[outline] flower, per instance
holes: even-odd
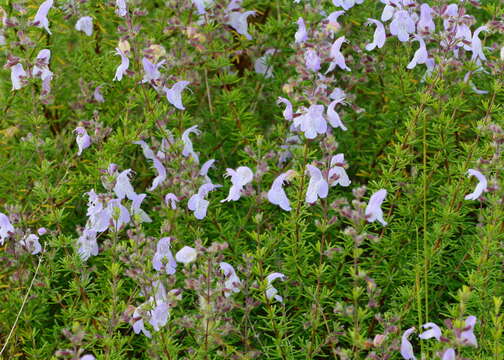
[[[356,4],[362,4],[364,0],[332,0],[332,1],[335,6],[345,8],[343,9],[347,10],[351,8]]]
[[[176,205],[179,200],[176,195],[172,193],[168,193],[165,197],[165,203],[166,205],[170,205],[171,209],[174,210],[177,208],[177,205]]]
[[[227,167],[224,177],[231,177],[232,186],[230,188],[227,198],[221,200],[221,203],[231,201],[235,201],[239,200],[241,192],[246,184],[250,183],[253,179],[253,174],[252,170],[248,167],[244,166],[240,166],[235,170]]]
[[[416,35],[414,40],[415,40],[419,42],[420,46],[418,50],[417,49],[413,57],[413,58],[407,66],[407,69],[412,69],[418,64],[424,64],[427,62],[428,56],[426,45],[424,41],[421,37],[417,36]]]
[[[388,223],[384,221],[383,216],[383,212],[381,206],[387,194],[387,190],[381,189],[374,193],[373,193],[365,210],[365,215],[368,222],[373,222],[377,219],[384,227]]]
[[[472,61],[476,62],[476,64],[480,65],[482,61],[486,61],[486,56],[484,55],[481,41],[479,37],[479,33],[483,31],[488,31],[488,27],[484,26],[479,26],[474,32],[471,41],[471,49],[472,53],[471,60]]]
[[[152,222],[152,219],[145,212],[145,211],[140,208],[141,204],[147,195],[145,194],[134,194],[130,210],[132,215],[138,215],[140,219],[140,222]]]
[[[195,125],[185,130],[182,135],[182,140],[184,144],[184,147],[182,153],[183,156],[187,157],[190,155],[192,156],[196,163],[199,163],[199,158],[198,153],[194,152],[193,145],[189,137],[189,135],[193,133],[193,134],[200,135],[202,131],[198,130],[198,125]]]
[[[84,32],[87,36],[92,36],[93,30],[93,19],[89,16],[84,16],[79,19],[76,23],[75,28],[76,30]]]
[[[265,78],[269,78],[273,77],[272,68],[271,64],[270,63],[271,56],[276,52],[276,49],[268,49],[262,57],[260,57],[255,61],[254,66],[255,71],[259,74],[263,74]]]
[[[344,42],[347,42],[345,36],[342,36],[335,40],[335,41],[331,47],[330,52],[330,56],[332,60],[326,73],[331,72],[336,66],[336,65],[341,69],[347,71],[351,71],[351,69],[346,65],[344,56],[341,52],[341,47]]]
[[[321,66],[320,67],[321,60],[317,53],[314,49],[309,49],[304,53],[305,64],[308,70],[310,70],[314,72],[318,72],[319,71]]]
[[[412,344],[409,342],[408,337],[409,337],[411,333],[415,332],[415,328],[413,327],[405,331],[402,336],[401,341],[400,352],[404,359],[407,360],[416,360],[416,358],[414,354]]]
[[[52,34],[49,28],[49,22],[47,18],[48,13],[51,8],[53,5],[53,0],[45,0],[40,6],[34,18],[33,23],[35,26],[43,28],[51,35]]]
[[[160,160],[143,140],[140,140],[133,143],[141,146],[146,159],[153,161],[153,166],[157,173],[158,173],[157,177],[153,181],[153,183],[149,191],[153,191],[166,179],[167,175],[166,170],[164,166]]]
[[[115,12],[117,15],[121,17],[125,17],[127,13],[127,11],[126,0],[116,0],[116,8]]]
[[[271,188],[267,194],[268,199],[272,204],[280,206],[283,210],[288,211],[292,209],[290,205],[289,201],[283,188],[284,183],[295,174],[292,170],[286,172],[279,175],[274,181]]]
[[[39,242],[39,237],[33,234],[30,234],[25,238],[20,241],[20,244],[24,247],[29,250],[31,250],[31,254],[34,255],[39,253],[42,251],[42,247],[40,243]]]
[[[284,118],[289,121],[292,121],[293,117],[293,108],[291,103],[288,99],[281,97],[280,96],[277,100],[277,104],[281,104],[282,103],[286,105],[286,107],[283,113]]]
[[[38,52],[36,59],[36,62],[32,70],[32,74],[34,77],[38,77],[43,78],[45,73],[50,70],[48,68],[51,56],[51,51],[48,49],[43,49]]]
[[[0,212],[0,245],[3,245],[6,238],[10,237],[10,233],[14,233],[14,228],[10,222],[9,217],[4,214]]]
[[[269,299],[273,298],[279,302],[283,302],[283,300],[282,296],[278,295],[278,290],[272,286],[272,282],[277,279],[281,279],[283,281],[285,280],[286,276],[281,273],[276,272],[269,274],[266,278],[267,284],[266,291],[266,295],[267,299]]]
[[[435,323],[429,322],[421,326],[425,329],[430,329],[426,331],[419,335],[419,338],[424,339],[429,339],[433,337],[440,341],[441,335],[442,335],[441,330]]]
[[[124,74],[125,74],[129,67],[129,59],[125,54],[120,48],[116,48],[116,55],[119,55],[121,58],[121,63],[116,70],[115,76],[113,80],[114,81],[121,81]]]
[[[305,42],[308,38],[306,27],[304,20],[302,17],[299,17],[297,21],[298,29],[295,34],[295,43],[301,43]]]
[[[469,169],[467,172],[469,177],[474,176],[478,179],[479,182],[476,187],[473,193],[471,193],[465,196],[465,200],[476,200],[482,196],[482,193],[488,191],[487,188],[487,182],[486,178],[482,173],[478,171],[473,169]]]
[[[456,354],[454,349],[452,348],[448,348],[443,354],[441,360],[456,360]]]
[[[192,2],[196,7],[199,15],[202,15],[206,13],[206,7],[212,4],[213,4],[213,0],[192,0]]]
[[[87,148],[91,145],[91,139],[89,135],[87,133],[85,128],[78,126],[74,131],[77,135],[76,137],[76,141],[78,146],[78,151],[77,155],[79,156],[81,155],[83,150]]]
[[[174,84],[171,88],[163,87],[163,90],[166,94],[167,100],[174,106],[178,109],[181,110],[185,110],[185,108],[182,103],[182,96],[181,94],[182,92],[190,82],[188,81],[178,81],[178,82]]]
[[[78,247],[78,253],[83,261],[87,261],[90,256],[94,256],[98,255],[99,250],[96,238],[96,231],[92,229],[85,228],[82,233],[77,242]]]
[[[477,340],[474,334],[474,327],[478,319],[474,316],[470,316],[466,318],[465,322],[465,326],[464,328],[458,337],[459,342],[463,345],[465,345],[477,347],[478,345]]]
[[[42,227],[38,229],[37,232],[39,236],[41,236],[47,233],[47,230],[43,227]]]
[[[238,33],[245,36],[248,40],[252,40],[252,36],[248,32],[248,27],[247,18],[252,15],[256,15],[255,11],[248,11],[241,13],[237,11],[231,11],[229,15],[229,20],[227,24],[234,28],[236,31]]]
[[[344,131],[348,130],[341,120],[340,116],[339,115],[334,109],[336,105],[343,102],[344,98],[344,97],[335,100],[331,102],[327,108],[327,120],[332,127],[335,128],[340,128]]]
[[[341,15],[345,14],[345,11],[341,10],[342,11],[337,11],[330,13],[328,17],[326,18],[328,22],[327,29],[333,31],[333,32],[337,32],[341,27],[342,26],[338,23],[338,19]]]
[[[224,275],[226,279],[224,285],[225,286],[224,293],[224,297],[228,297],[232,295],[232,293],[236,293],[240,292],[241,281],[237,275],[233,266],[226,262],[220,262],[219,266]]]
[[[398,40],[402,42],[406,42],[409,38],[409,34],[414,33],[415,31],[415,23],[408,12],[408,11],[404,10],[400,10],[395,12],[392,22],[390,24],[390,31],[392,35],[397,36]]]
[[[420,6],[420,18],[417,24],[417,30],[420,34],[420,32],[429,33],[434,33],[435,31],[435,24],[432,17],[433,10],[432,9],[428,4],[424,3]]]
[[[17,63],[17,64],[11,67],[11,74],[12,90],[17,90],[21,89],[24,85],[23,79],[27,77],[27,74],[24,69],[21,63]]]
[[[96,360],[96,359],[93,355],[87,354],[83,356],[79,359],[82,360]]]
[[[308,109],[304,108],[305,112],[300,116],[294,118],[294,126],[299,128],[304,134],[307,139],[313,139],[319,134],[325,134],[327,130],[327,124],[326,120],[323,115],[324,111],[324,106],[322,105],[312,104]]]
[[[113,189],[118,199],[122,200],[126,197],[132,201],[137,196],[130,182],[130,175],[132,172],[131,168],[123,171],[117,176],[115,184],[114,189]]]
[[[376,24],[376,28],[373,37],[373,42],[366,45],[365,47],[367,51],[371,51],[376,48],[381,48],[384,46],[386,39],[386,35],[384,25],[378,20],[373,19],[368,17],[367,22],[368,25],[372,24]]]
[[[306,202],[311,204],[316,202],[318,198],[326,198],[328,194],[328,185],[327,181],[323,177],[321,171],[315,166],[311,165],[307,165],[307,171],[309,172],[310,178],[305,198]]]
[[[162,271],[164,269],[169,276],[175,274],[177,265],[176,261],[170,249],[171,245],[171,237],[165,237],[158,240],[156,251],[152,260],[153,268],[158,271]]]
[[[328,173],[328,178],[330,182],[334,177],[335,179],[329,185],[334,186],[338,184],[345,187],[350,185],[351,182],[348,176],[344,167],[343,166],[347,164],[344,159],[344,154],[340,153],[334,156],[333,156],[330,163],[331,167]]]
[[[101,93],[101,89],[103,86],[101,85],[96,87],[93,93],[94,100],[99,103],[103,103],[105,100],[102,94]]]
[[[196,249],[193,248],[188,246],[184,246],[183,248],[176,253],[175,257],[176,261],[182,263],[186,265],[190,263],[195,261],[197,257],[197,253]]]
[[[188,206],[189,210],[193,211],[195,216],[199,221],[205,218],[207,210],[209,203],[209,201],[205,199],[206,195],[211,191],[215,190],[217,188],[221,187],[221,185],[215,185],[211,183],[208,183],[201,185],[199,189],[197,194],[195,194],[190,198],[188,202]]]
[[[144,71],[144,76],[142,82],[142,83],[154,81],[158,80],[161,76],[159,69],[165,62],[164,60],[157,63],[158,64],[153,64],[148,58],[144,57],[143,56],[142,63]]]
[[[126,208],[121,204],[121,200],[117,199],[113,199],[108,202],[107,206],[107,210],[110,215],[111,222],[115,231],[119,231],[123,226],[129,223],[131,219],[130,214]]]
[[[212,167],[216,160],[215,159],[212,159],[208,160],[202,165],[200,170],[199,175],[204,177],[206,181],[207,182],[211,183],[211,179],[208,176],[208,172],[211,167]]]

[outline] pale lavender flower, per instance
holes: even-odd
[[[441,360],[456,360],[456,354],[454,349],[452,348],[448,348],[443,354]]]
[[[150,318],[149,322],[153,327],[154,331],[159,331],[161,327],[165,326],[167,322],[170,315],[169,308],[170,310],[170,305],[164,302],[157,304],[157,306],[151,311],[150,312]]]
[[[190,263],[195,261],[197,257],[197,253],[196,249],[193,248],[188,246],[184,246],[183,248],[176,253],[175,258],[177,262],[182,263],[186,265]]]
[[[209,160],[208,160],[202,165],[200,170],[199,175],[204,177],[207,183],[211,183],[211,179],[208,176],[208,172],[211,167],[212,167],[216,160],[215,159],[211,159]]]
[[[150,332],[145,328],[144,321],[142,318],[140,311],[140,307],[138,307],[133,314],[133,319],[137,319],[133,324],[133,330],[137,335],[141,332],[143,332],[146,337],[151,338],[152,336]]]
[[[102,94],[101,93],[101,88],[104,86],[98,86],[94,89],[93,96],[95,101],[99,103],[103,103],[105,100]]]
[[[27,74],[24,69],[22,64],[21,63],[17,63],[17,64],[11,67],[11,74],[12,90],[17,90],[21,89],[24,85],[23,81],[27,76]]]
[[[121,17],[125,17],[127,14],[127,9],[126,0],[116,0],[116,8],[115,12],[117,15]]]
[[[117,176],[115,184],[114,189],[113,189],[118,199],[122,200],[126,197],[132,201],[137,196],[130,181],[130,177],[132,172],[131,168],[123,171]]]
[[[122,205],[120,199],[113,199],[108,202],[107,206],[107,210],[110,215],[110,218],[114,229],[117,231],[130,222],[131,218],[127,208]]]
[[[381,19],[384,22],[390,20],[393,16],[397,8],[401,7],[396,5],[399,5],[394,3],[395,6],[392,5],[393,1],[389,0],[380,0],[385,6],[382,12]]]
[[[303,107],[304,113],[294,119],[294,126],[299,128],[304,134],[307,139],[313,139],[319,134],[325,134],[327,130],[327,123],[324,117],[324,106],[322,105],[313,104],[307,109]]]
[[[185,110],[185,108],[182,103],[182,97],[181,93],[187,86],[191,82],[187,81],[178,81],[178,82],[174,84],[171,88],[164,87],[163,90],[166,94],[167,100],[174,106],[178,109],[181,110]]]
[[[400,10],[395,12],[392,22],[390,24],[390,31],[392,35],[397,36],[398,40],[402,42],[406,42],[409,38],[409,34],[415,33],[415,23],[408,11],[404,10]]]
[[[188,202],[188,209],[194,212],[195,217],[199,220],[201,220],[205,218],[207,210],[209,203],[209,201],[205,199],[206,195],[210,192],[222,186],[220,185],[215,185],[211,183],[207,183],[200,186],[198,192],[191,197]]]
[[[274,181],[271,188],[267,194],[268,199],[272,204],[280,206],[283,210],[288,211],[292,209],[284,189],[283,188],[284,182],[288,181],[294,175],[294,171],[291,170],[279,175]]]
[[[365,215],[368,222],[373,222],[377,219],[384,227],[388,224],[383,218],[383,212],[381,206],[387,194],[387,190],[381,189],[374,193],[373,193],[365,210]]]
[[[116,49],[116,55],[119,55],[121,58],[121,63],[116,70],[115,76],[113,80],[114,81],[121,81],[123,77],[124,73],[125,74],[129,67],[129,58],[123,53],[121,49],[117,48]]]
[[[333,4],[338,7],[342,7],[343,9],[347,10],[351,8],[356,4],[362,4],[364,0],[332,0]]]
[[[293,117],[293,108],[291,103],[288,99],[281,97],[280,96],[277,100],[277,104],[281,104],[282,103],[286,105],[286,107],[283,113],[284,118],[289,121],[292,121]]]
[[[0,245],[3,245],[6,238],[10,237],[10,233],[14,233],[14,228],[10,222],[8,216],[0,212]]]
[[[165,197],[165,204],[170,206],[172,210],[178,209],[177,208],[177,203],[179,200],[176,195],[172,193],[168,193]]]
[[[76,139],[76,140],[78,147],[78,151],[77,155],[79,156],[83,153],[81,152],[91,145],[91,139],[87,132],[85,128],[79,126],[73,131],[77,134]]]
[[[237,275],[233,266],[226,262],[220,262],[219,266],[224,275],[226,279],[224,285],[225,286],[224,293],[224,297],[228,297],[232,295],[232,293],[236,293],[240,292],[241,281]]]
[[[41,50],[40,50],[36,58],[36,62],[32,70],[32,75],[35,77],[43,77],[44,72],[46,72],[49,70],[48,68],[51,56],[51,51],[48,49],[43,49]]]
[[[482,61],[486,61],[486,56],[484,55],[481,41],[479,37],[480,32],[484,31],[488,31],[488,27],[484,26],[480,26],[474,31],[471,42],[471,49],[472,53],[471,60],[472,61],[476,62],[476,64],[480,65]]]
[[[415,332],[415,328],[413,327],[405,331],[402,336],[401,341],[400,352],[402,356],[405,360],[416,360],[416,358],[413,351],[413,347],[411,343],[409,342],[408,338],[411,334],[411,333]]]
[[[345,14],[345,11],[341,10],[342,11],[337,11],[330,13],[328,17],[327,16],[328,25],[328,29],[334,32],[337,32],[341,27],[341,26],[338,21],[338,19],[341,15]]]
[[[229,15],[229,20],[227,24],[234,28],[236,31],[238,33],[245,36],[248,40],[252,40],[252,36],[248,32],[248,27],[247,18],[252,15],[256,15],[255,11],[247,11],[242,13],[237,11],[231,11]]]
[[[309,173],[310,177],[305,199],[307,202],[311,204],[316,202],[318,198],[327,198],[329,186],[328,183],[324,178],[321,171],[315,166],[311,165],[307,165],[307,172]]]
[[[283,302],[283,300],[282,296],[278,295],[278,290],[272,286],[272,282],[277,279],[284,281],[286,277],[284,274],[276,272],[270,274],[266,277],[267,285],[266,292],[266,296],[269,300],[273,298],[279,302]]]
[[[199,130],[197,125],[195,125],[185,130],[182,135],[182,140],[184,144],[184,149],[183,147],[182,155],[187,158],[190,154],[193,158],[194,160],[198,165],[199,161],[199,157],[198,154],[194,151],[192,142],[190,139],[189,135],[191,134],[200,135],[201,131]]]
[[[420,340],[421,339],[429,339],[434,337],[435,338],[436,338],[439,342],[441,337],[442,333],[440,328],[435,323],[429,322],[421,326],[425,329],[429,329],[419,335]]]
[[[154,270],[160,271],[164,270],[169,276],[175,274],[177,265],[176,261],[171,251],[171,237],[165,237],[158,240],[156,251],[153,258],[152,262]]]
[[[144,76],[142,82],[143,83],[158,80],[161,76],[159,69],[165,62],[164,60],[157,63],[158,64],[153,64],[148,58],[144,57],[143,56],[142,63],[144,71]]]
[[[143,140],[134,142],[134,144],[139,144],[142,148],[145,158],[149,160],[153,161],[153,166],[157,173],[158,173],[157,177],[153,181],[153,183],[149,191],[153,191],[165,180],[167,176],[166,169],[162,163],[159,159],[150,148]]]
[[[254,64],[254,68],[256,73],[264,75],[265,78],[269,78],[273,77],[272,67],[269,63],[272,55],[278,50],[274,49],[268,49],[262,57],[260,57],[256,60]]]
[[[227,198],[221,200],[221,203],[231,201],[236,201],[240,199],[241,193],[245,185],[249,183],[253,180],[253,174],[252,170],[248,167],[244,166],[240,166],[235,170],[227,167],[224,177],[231,177],[232,186],[230,188]]]
[[[49,94],[51,90],[51,83],[53,76],[53,74],[50,70],[46,69],[43,73],[41,77],[42,83],[42,95],[47,94]]]
[[[418,50],[417,49],[410,63],[407,66],[408,69],[412,69],[418,64],[424,64],[427,62],[428,56],[426,45],[423,39],[424,38],[418,37],[420,36],[415,36],[415,40],[419,42],[420,46]]]
[[[97,194],[92,190],[85,194],[89,197],[87,213],[88,219],[88,225],[85,227],[96,232],[102,232],[108,229],[110,223],[111,215],[107,208],[104,208],[103,204]]]
[[[472,346],[477,347],[478,345],[477,340],[474,334],[474,328],[477,321],[477,318],[474,316],[469,316],[465,321],[465,327],[458,337],[459,342],[463,345]]]
[[[304,53],[305,64],[308,70],[310,70],[314,72],[318,72],[319,71],[321,66],[320,67],[321,60],[317,53],[314,49],[309,49]]]
[[[351,69],[346,65],[344,56],[341,52],[341,47],[344,42],[347,42],[345,36],[342,36],[335,41],[331,47],[330,52],[330,56],[332,60],[328,69],[326,72],[327,73],[333,70],[337,66],[341,69],[347,71],[351,71]]]
[[[141,222],[152,222],[152,220],[144,210],[140,207],[143,201],[147,195],[145,194],[134,194],[130,210],[132,215],[138,215],[140,219]]]
[[[213,0],[192,0],[192,3],[196,6],[198,14],[200,15],[204,15],[206,12],[206,7],[212,4],[213,4]]]
[[[93,30],[93,19],[89,16],[84,16],[79,19],[76,23],[75,28],[77,31],[81,31],[85,33],[88,36],[92,36]]]
[[[77,242],[78,247],[78,253],[83,261],[87,261],[90,256],[94,256],[98,255],[99,250],[97,242],[96,237],[97,232],[94,230],[85,228],[82,233]]]
[[[33,21],[33,24],[38,27],[43,28],[51,35],[52,34],[49,28],[49,22],[47,18],[48,13],[51,8],[53,5],[53,0],[47,0],[42,3],[38,9]]]
[[[345,187],[350,186],[351,182],[348,176],[344,167],[346,164],[344,157],[344,154],[340,153],[332,157],[330,164],[331,168],[329,170],[328,175],[328,179],[330,183],[330,186],[334,186],[338,185]],[[333,180],[333,177],[337,178]]]
[[[376,26],[375,33],[374,31],[373,39],[372,43],[367,44],[365,47],[367,51],[371,51],[376,48],[381,48],[384,46],[386,39],[386,35],[384,25],[378,20],[377,20],[370,18],[366,19],[368,20],[367,24],[375,24]]]
[[[39,237],[33,234],[29,234],[25,239],[20,240],[20,244],[31,252],[32,255],[38,254],[42,251],[42,247],[40,243],[39,242]]]
[[[420,18],[417,24],[417,32],[434,33],[435,31],[435,24],[432,17],[433,10],[432,9],[428,4],[424,3],[420,6]]]
[[[465,200],[476,200],[480,197],[482,196],[483,192],[488,191],[487,188],[488,183],[486,178],[482,173],[478,171],[473,169],[469,169],[467,172],[469,177],[474,176],[478,179],[479,182],[476,187],[473,193],[471,193],[465,196]]]
[[[47,232],[47,230],[43,227],[42,227],[38,229],[37,232],[39,236],[45,235]]]
[[[340,128],[344,131],[348,130],[347,129],[346,127],[341,120],[341,119],[338,113],[334,109],[337,104],[342,103],[344,98],[340,99],[333,100],[327,108],[327,119],[330,125],[334,128]]]
[[[92,355],[88,354],[83,356],[79,359],[82,360],[96,360],[96,358]]]
[[[301,17],[299,17],[297,21],[298,29],[295,34],[295,43],[301,43],[305,42],[308,38],[308,36],[305,23],[304,24],[304,19]]]

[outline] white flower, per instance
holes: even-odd
[[[82,127],[78,127],[73,131],[77,134],[76,139],[76,140],[78,147],[78,151],[77,155],[79,156],[81,155],[83,150],[87,148],[91,145],[91,139],[89,135],[87,133],[86,129]]]
[[[280,206],[283,210],[288,211],[292,209],[290,205],[289,201],[283,188],[284,182],[285,182],[294,175],[294,171],[290,170],[285,173],[279,175],[274,181],[270,189],[267,194],[268,199],[272,204]]]
[[[31,250],[31,254],[34,255],[39,253],[42,251],[42,247],[40,243],[39,242],[39,237],[33,234],[29,234],[26,238],[21,240],[20,244],[29,250]]]
[[[121,17],[125,17],[127,13],[127,11],[126,0],[116,0],[116,8],[115,12],[117,15]]]
[[[350,185],[351,182],[348,176],[344,167],[342,166],[346,165],[344,158],[344,154],[340,153],[332,157],[330,165],[332,165],[328,173],[328,179],[332,187],[338,184],[345,187]],[[336,177],[336,179],[332,181],[333,177]]]
[[[405,10],[399,10],[394,13],[394,17],[390,25],[390,30],[391,34],[397,36],[400,42],[404,42],[408,41],[409,35],[410,34],[415,32],[415,23],[408,12]]]
[[[324,106],[320,105],[312,104],[308,109],[304,108],[301,109],[305,110],[303,114],[294,118],[294,126],[299,128],[304,134],[307,139],[313,139],[319,134],[325,134],[327,130],[327,124],[326,120],[323,115],[324,113]]]
[[[272,67],[270,63],[271,56],[276,52],[276,49],[268,49],[262,57],[260,57],[255,61],[254,66],[255,71],[259,74],[263,74],[265,78],[269,78],[273,77]]]
[[[8,217],[4,214],[0,212],[0,245],[3,245],[5,239],[9,237],[11,235],[8,233],[14,233],[14,228],[10,222]]]
[[[163,90],[166,94],[167,100],[174,106],[178,109],[181,110],[185,110],[185,108],[182,103],[182,97],[181,93],[187,86],[191,82],[187,81],[178,81],[178,82],[174,84],[171,88],[164,87]]]
[[[411,61],[407,66],[408,69],[412,69],[418,64],[424,64],[427,62],[428,56],[426,45],[424,41],[421,37],[415,36],[415,40],[419,42],[420,46],[418,50],[417,49]]]
[[[471,193],[465,196],[465,200],[476,200],[480,197],[481,197],[483,192],[487,191],[487,182],[486,178],[482,173],[478,171],[473,169],[469,169],[467,172],[469,177],[474,176],[479,180],[479,182],[476,187],[473,193]]]
[[[126,197],[131,200],[136,199],[136,194],[130,182],[130,176],[132,172],[131,168],[123,171],[117,176],[115,185],[113,189],[118,199],[122,200]]]
[[[272,286],[272,282],[277,279],[282,279],[280,280],[284,281],[286,277],[283,273],[274,272],[274,273],[268,275],[266,278],[267,283],[266,294],[267,299],[271,299],[273,298],[279,302],[283,302],[283,297],[279,295],[278,294],[278,290]]]
[[[385,227],[387,223],[383,218],[383,212],[381,206],[387,194],[387,190],[381,189],[374,193],[373,193],[366,208],[365,213],[366,218],[368,222],[373,222],[377,220]]]
[[[128,69],[129,67],[129,59],[126,55],[120,48],[116,48],[116,55],[120,55],[121,59],[121,63],[116,70],[116,72],[113,81],[121,81],[124,75]]]
[[[35,26],[43,28],[51,35],[52,34],[49,28],[49,22],[47,18],[48,13],[51,8],[53,5],[53,0],[47,0],[41,4],[35,16],[34,21],[33,21]]]
[[[295,34],[295,43],[301,43],[305,42],[308,38],[306,27],[304,20],[302,17],[299,17],[297,21],[298,29],[296,33]]]
[[[307,165],[307,172],[309,172],[310,178],[306,195],[305,200],[311,204],[317,201],[318,198],[326,198],[328,194],[328,185],[327,181],[323,177],[321,171],[315,166],[311,165]]]
[[[176,261],[182,263],[186,265],[190,263],[195,261],[197,257],[197,253],[196,249],[193,248],[188,246],[184,246],[183,248],[176,253],[175,257]]]
[[[429,329],[423,332],[423,333],[419,335],[419,338],[424,339],[429,339],[433,337],[440,341],[440,340],[442,333],[440,328],[435,323],[429,322],[427,323],[422,325],[423,329]]]
[[[152,261],[154,269],[158,271],[165,270],[167,274],[171,275],[175,274],[177,265],[176,261],[170,249],[171,245],[171,237],[164,237],[159,240],[157,244],[157,248]]]
[[[198,154],[194,151],[192,142],[189,137],[190,134],[193,134],[200,135],[202,131],[198,130],[198,125],[195,125],[185,130],[182,135],[182,140],[184,144],[184,149],[183,147],[182,155],[187,158],[190,154],[192,156],[196,163],[199,163],[199,158]]]
[[[206,215],[207,210],[209,203],[209,201],[205,199],[206,195],[211,191],[215,190],[217,188],[221,187],[221,185],[215,185],[211,183],[207,183],[202,185],[201,185],[199,189],[197,194],[195,194],[189,199],[188,204],[188,209],[194,212],[195,217],[200,220],[204,219]]]
[[[234,28],[236,31],[238,33],[245,36],[248,40],[252,40],[252,36],[248,32],[248,27],[247,18],[252,15],[255,15],[255,11],[248,11],[241,13],[237,11],[231,11],[229,14],[229,20],[227,24]]]
[[[245,185],[249,183],[253,180],[253,173],[250,168],[245,166],[241,166],[235,170],[227,167],[225,177],[231,177],[232,186],[229,191],[228,197],[220,201],[222,202],[235,201],[239,200],[242,191]]]
[[[415,332],[415,328],[413,327],[407,330],[406,330],[402,336],[401,341],[400,352],[404,359],[407,360],[416,360],[416,358],[413,351],[413,347],[411,343],[409,342],[408,337],[409,337],[411,333]]]
[[[76,30],[84,32],[87,36],[92,36],[93,30],[93,19],[89,16],[84,16],[79,19],[76,23],[75,28]]]
[[[23,83],[23,79],[27,77],[27,74],[24,69],[21,63],[17,63],[17,64],[11,67],[11,74],[12,90],[17,90],[21,89],[24,85]]]
[[[384,26],[379,20],[371,19],[373,18],[368,18],[367,20],[367,24],[371,24],[371,23],[376,25],[376,28],[373,36],[373,40],[372,43],[367,44],[365,48],[366,48],[367,51],[371,51],[376,48],[381,48],[384,46],[386,38],[386,34]]]
[[[98,255],[99,250],[96,238],[96,231],[92,229],[88,229],[86,228],[78,239],[77,244],[79,246],[78,253],[83,261],[87,261],[90,256],[94,256]]]

